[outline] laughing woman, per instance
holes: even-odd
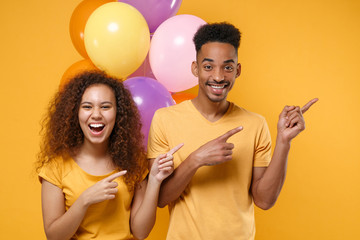
[[[48,239],[143,239],[147,237],[155,223],[156,211],[159,189],[162,181],[173,172],[172,154],[182,145],[166,154],[159,156],[148,173],[145,151],[143,147],[139,114],[130,94],[121,82],[100,72],[86,72],[74,78],[60,91],[56,95],[50,105],[48,113],[43,121],[43,139],[38,160],[38,167],[39,177],[42,184],[42,208],[45,233]]]

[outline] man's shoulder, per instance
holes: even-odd
[[[263,116],[255,112],[253,112],[237,105],[238,104],[232,103],[231,104],[233,105],[232,110],[232,114],[241,115],[241,116],[255,120],[256,119],[262,121],[266,120],[265,119]]]
[[[177,104],[168,107],[164,107],[157,110],[156,111],[155,113],[158,115],[164,115],[181,114],[189,110],[189,106],[190,102],[189,101],[191,100],[187,100]]]

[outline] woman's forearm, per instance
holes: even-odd
[[[137,210],[131,214],[131,229],[134,236],[138,239],[144,239],[148,236],[152,229],[155,223],[158,198],[161,183],[150,175],[148,179],[145,192],[141,203]]]
[[[83,219],[88,208],[84,202],[80,197],[64,214],[50,223],[45,224],[45,232],[48,240],[52,240],[54,239],[58,240],[63,239],[69,239],[75,234],[81,223]]]

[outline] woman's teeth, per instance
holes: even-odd
[[[93,128],[105,127],[104,126],[104,124],[90,124],[89,126]]]
[[[93,131],[99,132],[103,130],[101,129],[103,129],[105,125],[103,124],[89,124],[90,129]]]

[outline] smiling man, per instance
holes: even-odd
[[[285,106],[279,117],[277,138],[273,156],[271,156],[271,139],[267,123],[263,117],[227,101],[227,95],[235,83],[235,79],[240,76],[241,68],[237,55],[240,39],[240,31],[229,23],[216,23],[203,25],[193,37],[197,54],[196,61],[192,63],[192,72],[198,78],[199,86],[198,97],[167,108],[160,109],[155,113],[149,135],[148,150],[148,158],[152,159],[160,153],[164,153],[180,143],[184,143],[184,147],[174,155],[175,172],[162,183],[159,199],[159,207],[170,206],[170,222],[167,239],[172,240],[253,239],[255,235],[254,204],[263,209],[268,209],[274,205],[285,179],[287,160],[291,140],[306,128],[302,114],[318,99],[313,99],[301,109],[294,106]]]

